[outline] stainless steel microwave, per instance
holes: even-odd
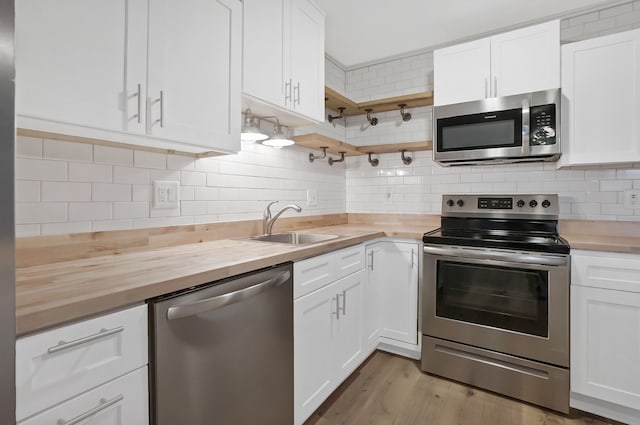
[[[501,163],[531,161],[556,161],[560,156],[560,89],[549,90],[434,107],[434,128],[433,159],[442,165],[456,165],[490,163]]]

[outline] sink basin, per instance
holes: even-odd
[[[250,238],[250,240],[280,243],[284,243],[294,245],[301,245],[312,244],[338,238],[338,235],[317,234],[309,233],[297,233],[280,233],[276,234],[255,236]]]

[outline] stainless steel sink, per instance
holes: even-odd
[[[309,233],[298,233],[294,232],[292,233],[280,233],[276,234],[255,236],[250,238],[250,240],[289,244],[294,245],[301,245],[312,244],[338,238],[338,235],[317,234]]]

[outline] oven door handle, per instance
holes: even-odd
[[[533,264],[549,266],[560,266],[567,265],[568,262],[566,257],[553,257],[539,256],[527,254],[508,253],[485,251],[469,250],[461,248],[449,248],[429,246],[424,246],[424,253],[429,254],[452,256],[457,256],[463,258],[483,259],[528,264]]]

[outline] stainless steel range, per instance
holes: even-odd
[[[565,413],[569,412],[569,244],[557,235],[558,195],[443,195],[441,228],[424,235],[424,281],[422,296],[422,370],[463,382]]]

